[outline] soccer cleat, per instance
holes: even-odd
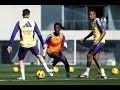
[[[54,70],[50,69],[46,72],[51,76],[53,76],[53,71]]]
[[[66,72],[66,77],[71,77],[69,72]]]
[[[53,76],[53,72],[49,72],[47,73],[51,76]]]
[[[66,74],[66,77],[70,77],[70,74]]]
[[[54,70],[50,69],[49,68],[47,72],[49,72],[53,73]]]
[[[50,69],[49,68],[47,72],[53,72],[55,70]]]
[[[107,79],[107,76],[101,76],[101,79]]]
[[[68,74],[68,75],[65,76],[68,78],[74,78],[72,76]]]
[[[77,76],[80,78],[89,78],[89,76],[87,75],[84,74],[86,73],[82,73],[82,74]]]
[[[20,80],[25,80],[25,78],[21,77],[16,79]]]

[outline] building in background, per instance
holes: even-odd
[[[10,37],[12,30],[16,21],[22,18],[21,13],[23,12],[21,12],[23,8],[28,8],[30,9],[32,13],[31,18],[32,18],[38,23],[44,38],[45,39],[47,35],[53,31],[53,25],[55,22],[59,22],[63,24],[65,28],[64,32],[67,38],[68,42],[68,48],[70,49],[64,50],[64,52],[69,59],[70,62],[74,64],[82,64],[86,63],[87,58],[86,55],[87,52],[92,43],[92,37],[87,40],[84,44],[81,44],[79,40],[80,39],[87,35],[90,31],[91,30],[89,18],[88,20],[88,11],[92,9],[95,9],[97,12],[97,16],[100,18],[104,17],[105,19],[106,17],[106,33],[107,31],[106,40],[106,44],[104,48],[102,49],[100,58],[102,61],[102,63],[106,64],[107,60],[116,60],[118,64],[120,61],[120,54],[119,56],[120,50],[120,18],[120,14],[119,9],[120,11],[120,6],[118,5],[2,5],[0,8],[5,10],[8,12],[4,12],[3,10],[1,10],[1,14],[2,12],[6,13],[0,15],[0,26],[1,31],[0,36],[0,63],[12,63],[12,61],[16,53],[19,46],[19,41],[18,43],[19,38],[19,34],[17,37],[15,40],[16,40],[13,45],[14,49],[13,48],[13,53],[10,55],[7,53],[6,48],[8,44],[8,41]],[[38,45],[40,45],[40,42],[38,42]],[[33,61],[29,60],[27,61],[31,61],[32,62]],[[41,52],[42,54],[42,49]]]

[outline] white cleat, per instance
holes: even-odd
[[[107,76],[101,76],[101,79],[107,79]]]
[[[55,70],[50,69],[49,68],[47,72],[53,72]]]
[[[21,77],[16,79],[20,80],[25,80],[25,78]]]
[[[53,71],[55,70],[50,69],[46,72],[51,76],[53,76]]]
[[[51,76],[53,76],[53,72],[49,72],[47,73]]]
[[[87,75],[84,73],[81,74],[77,76],[80,78],[89,78],[89,75]]]
[[[107,75],[104,73],[102,74],[101,75],[101,79],[107,79]]]

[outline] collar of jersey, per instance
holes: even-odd
[[[24,16],[24,18],[29,18],[29,16]]]

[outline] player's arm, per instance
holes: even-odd
[[[63,38],[63,45],[66,49],[67,47],[67,41],[64,35]]]
[[[100,43],[104,36],[105,36],[106,32],[104,28],[104,26],[100,20],[98,19],[97,18],[96,23],[100,30],[101,34],[98,40],[96,41],[95,42],[96,45]]]
[[[45,44],[46,48],[44,48],[43,52],[43,56],[45,59],[45,56],[48,44],[50,43],[52,37],[50,33],[47,37],[46,41],[45,39]]]
[[[87,39],[93,35],[93,31],[91,31],[86,37],[80,40],[82,43]]]
[[[7,49],[8,53],[10,54],[12,50],[12,46],[14,39],[16,35],[16,34],[20,28],[19,25],[19,21],[18,21],[15,26],[10,39],[9,41],[9,45]]]
[[[46,41],[45,39],[45,44],[48,45],[50,43],[52,36],[50,33],[47,37]]]
[[[36,32],[39,39],[42,45],[42,46],[44,50],[44,41],[40,31],[37,24],[36,23],[35,21],[35,32]]]

